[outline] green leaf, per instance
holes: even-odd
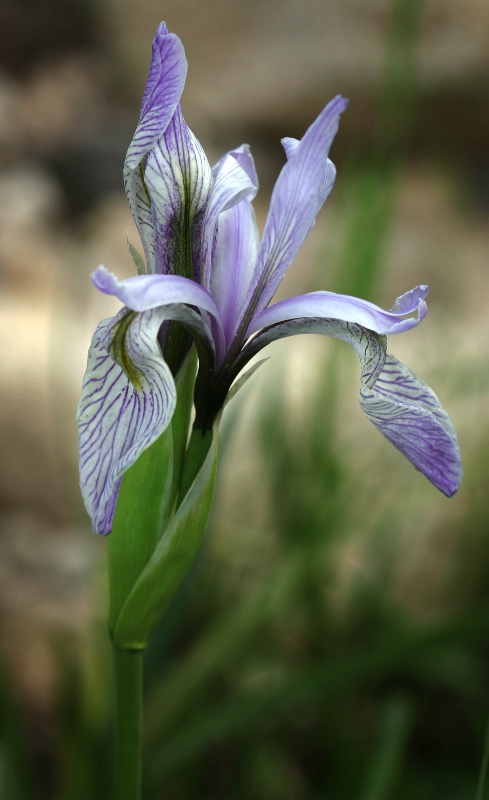
[[[138,578],[118,618],[113,635],[114,642],[119,648],[130,649],[141,649],[145,647],[152,631],[188,572],[201,545],[210,513],[214,492],[217,469],[218,437],[216,425],[213,431],[211,445],[204,462],[191,486],[156,547],[147,565]]]
[[[112,532],[109,539],[109,569],[110,603],[109,629],[113,634],[119,614],[138,578],[150,559],[171,515],[179,485],[189,428],[196,368],[196,355],[194,349],[185,362],[177,379],[177,404],[171,426],[140,456],[136,462],[124,475],[115,511]]]
[[[147,450],[145,450],[131,468],[124,474],[115,512],[112,530],[109,539],[109,582],[110,600],[109,631],[114,632],[119,614],[140,574],[150,558],[160,537],[165,518],[168,518],[171,498],[173,451],[172,430],[170,426]]]

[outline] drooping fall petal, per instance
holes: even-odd
[[[157,333],[164,317],[164,309],[154,309],[138,315],[123,308],[116,317],[99,324],[92,339],[78,412],[80,480],[82,494],[95,531],[103,535],[110,532],[122,475],[167,427],[171,420],[176,402],[175,384],[170,370],[163,359],[157,340]]]
[[[362,408],[372,422],[395,447],[399,450],[442,492],[449,497],[453,496],[459,487],[462,476],[460,453],[455,432],[450,419],[442,407],[435,393],[402,363],[388,352],[383,370],[372,388],[362,387],[359,399]]]
[[[271,342],[281,338],[304,333],[317,333],[344,340],[353,346],[360,360],[362,384],[359,397],[361,407],[371,421],[397,449],[401,452],[441,491],[450,497],[458,490],[462,475],[460,454],[454,429],[449,417],[442,407],[435,393],[410,371],[407,367],[386,351],[386,337],[358,325],[335,319],[321,319],[308,318],[292,320],[275,325],[255,336],[244,349],[240,357],[240,370],[250,358]],[[408,303],[399,298],[398,303],[400,307],[408,307]]]

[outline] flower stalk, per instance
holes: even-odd
[[[141,791],[142,760],[141,755],[143,713],[142,709],[143,693],[143,650],[124,650],[114,646],[113,651],[114,663],[116,706],[116,716],[114,773],[113,800],[141,800]]]

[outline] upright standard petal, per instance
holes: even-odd
[[[442,407],[435,393],[395,357],[388,353],[384,367],[372,389],[365,386],[361,390],[359,400],[362,408],[372,422],[395,447],[399,450],[442,492],[449,497],[453,496],[459,487],[462,476],[461,458],[455,431],[449,417]]]
[[[160,23],[152,47],[152,59],[142,102],[139,122],[127,153],[125,165],[126,169],[134,170],[165,131],[177,108],[183,91],[187,72],[187,63],[182,42],[175,34],[168,32],[165,23]]]
[[[216,241],[216,228],[221,214],[246,199],[252,199],[256,193],[256,186],[247,171],[233,154],[227,153],[212,170],[213,182],[203,220],[201,241],[202,255],[202,266],[201,283],[206,289],[211,290],[211,283],[214,271],[213,258]],[[233,258],[229,253],[228,262],[230,271],[232,270]]]
[[[247,290],[252,277],[259,247],[259,236],[254,211],[250,202],[246,199],[219,215],[217,237],[212,263],[211,292],[217,303],[221,313],[227,346],[229,347],[239,325],[240,320],[244,313]]]
[[[227,156],[233,156],[247,174],[255,189],[253,195],[248,197],[251,201],[258,191],[259,185],[258,177],[249,145],[244,144],[230,151],[221,159],[216,163],[212,169],[212,174],[214,178],[220,169],[222,161]]]
[[[328,158],[327,158],[324,172],[323,181],[319,192],[317,212],[318,213],[323,204],[333,188],[336,176],[336,169],[334,163]],[[300,140],[290,137],[286,137],[281,140],[288,160],[295,154],[300,145]]]
[[[254,284],[250,289],[249,302],[253,310],[265,308],[272,298],[288,267],[302,245],[318,213],[325,188],[326,175],[328,171],[328,152],[338,128],[340,116],[347,106],[347,100],[339,96],[330,102],[310,127],[296,148],[288,148],[294,150],[280,174],[273,191],[254,278]]]
[[[82,494],[95,532],[105,534],[110,532],[122,475],[135,462],[139,455],[163,433],[172,418],[176,401],[176,391],[173,377],[162,356],[157,340],[158,330],[165,316],[165,309],[156,309],[138,315],[123,308],[115,318],[101,322],[93,336],[78,410],[80,481]]]
[[[154,225],[151,209],[151,201],[144,179],[144,160],[147,154],[164,133],[175,113],[183,90],[186,76],[187,64],[182,43],[175,34],[169,34],[164,23],[160,24],[153,43],[152,60],[142,104],[139,123],[127,154],[124,169],[124,183],[130,207],[144,247],[149,273],[157,271],[155,257]]]

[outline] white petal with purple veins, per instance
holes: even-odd
[[[212,183],[211,169],[202,147],[188,127],[178,107],[163,135],[148,154],[144,174],[144,183],[151,199],[151,208],[155,242],[155,272],[181,275],[199,281],[201,268],[200,237],[201,217],[208,199]]]
[[[302,334],[319,334],[339,339],[351,345],[355,350],[360,362],[362,384],[368,387],[372,386],[383,369],[386,352],[386,337],[358,325],[349,323],[338,319],[301,318],[279,323],[259,333],[247,343],[238,360],[239,371],[243,368],[249,360],[266,346],[276,340]]]
[[[242,369],[250,359],[270,343],[281,338],[304,333],[318,333],[344,340],[353,346],[360,360],[362,386],[359,396],[360,405],[371,421],[397,449],[401,452],[441,491],[448,496],[453,496],[459,487],[462,475],[460,454],[453,425],[434,392],[414,375],[407,367],[386,351],[386,338],[361,326],[335,319],[302,318],[279,323],[259,333],[247,343],[235,366],[238,370]],[[408,297],[415,297],[412,292],[398,299],[397,306],[403,310],[411,307]]]
[[[462,474],[460,455],[455,432],[450,419],[433,391],[392,355],[388,353],[384,367],[373,388],[362,387],[359,399],[361,407],[376,427],[444,494],[450,497],[454,495],[460,485]]]
[[[95,531],[103,535],[110,532],[122,475],[167,427],[172,417],[176,401],[176,390],[171,372],[163,359],[157,340],[158,330],[165,316],[165,310],[158,309],[139,314],[123,309],[115,318],[103,321],[96,330],[92,340],[77,417],[79,426],[80,483],[83,497]]]

